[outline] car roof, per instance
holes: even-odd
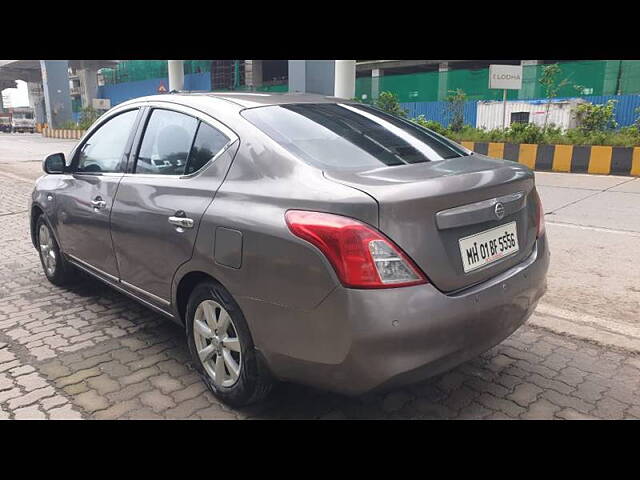
[[[148,96],[135,99],[135,101],[170,101],[176,103],[186,103],[193,104],[193,101],[198,97],[218,99],[233,103],[241,107],[248,108],[261,106],[306,103],[347,103],[352,101],[350,100],[334,97],[302,93],[240,92],[176,92],[176,93]]]

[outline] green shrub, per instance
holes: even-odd
[[[101,113],[89,106],[90,107],[83,108],[80,113],[80,118],[78,124],[78,129],[85,130],[89,128],[101,115]]]
[[[62,129],[78,129],[78,125],[76,122],[70,121],[66,121],[59,127]]]
[[[544,130],[540,127],[534,124],[528,123],[513,123],[505,132],[505,138],[512,143],[529,143],[527,144],[541,143],[544,138]]]
[[[379,96],[375,102],[375,106],[389,113],[402,117],[407,117],[407,112],[401,107],[396,95],[391,92],[381,92]]]
[[[423,116],[425,115],[421,115],[411,120],[421,126],[429,129],[439,134],[446,136],[448,135],[448,129],[442,125],[438,122],[433,120],[428,120]]]
[[[426,118],[422,115],[411,120],[420,125],[455,141],[520,143],[542,144],[604,145],[629,147],[634,146],[640,146],[640,129],[634,125],[622,128],[616,131],[611,130],[595,131],[586,132],[579,128],[570,129],[564,132],[558,127],[552,124],[546,127],[541,127],[534,124],[516,123],[505,129],[484,130],[467,125],[463,125],[459,131],[453,131],[437,122]]]
[[[575,112],[575,116],[578,122],[578,129],[585,133],[594,132],[600,132],[617,128],[617,123],[615,120],[615,108],[616,100],[608,100],[606,104],[602,105],[596,105],[589,103],[578,105]]]

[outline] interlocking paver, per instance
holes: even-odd
[[[58,387],[64,387],[68,385],[72,385],[80,382],[88,378],[100,375],[100,370],[96,368],[85,369],[79,370],[75,372],[68,376],[60,378],[56,381]]]
[[[14,411],[14,418],[19,420],[24,419],[33,420],[46,419],[46,415],[40,410],[39,410],[37,406],[31,406],[29,407],[19,408]]]
[[[104,410],[99,411],[94,414],[95,418],[100,419],[116,419],[124,415],[128,412],[141,408],[142,406],[138,399],[133,399],[128,401],[116,403]]]
[[[204,395],[202,395],[180,402],[176,407],[164,411],[165,418],[176,419],[183,419],[189,417],[198,411],[211,406],[211,401],[207,399]]]
[[[136,383],[132,383],[120,389],[110,393],[105,396],[112,402],[119,402],[129,400],[135,398],[139,398],[142,393],[153,389],[152,385],[148,381],[144,380]]]
[[[570,408],[567,408],[555,414],[557,417],[568,420],[590,420],[598,418],[578,412]]]
[[[53,409],[48,412],[50,419],[71,420],[77,420],[82,419],[82,415],[77,411],[73,409],[71,405],[66,405],[61,407]]]
[[[172,398],[169,396],[164,394],[157,390],[151,390],[153,391],[148,391],[140,395],[140,399],[143,404],[151,408],[154,412],[158,412],[166,409],[175,407],[176,405]]]
[[[573,408],[573,409],[586,414],[590,413],[594,408],[594,406],[578,398],[572,396],[561,394],[554,390],[547,390],[540,395],[557,406]]]
[[[207,391],[206,387],[203,382],[198,382],[192,384],[186,388],[173,392],[171,395],[176,402],[181,402],[185,400],[188,400],[201,395],[203,392]]]
[[[16,378],[16,382],[27,392],[48,386],[47,381],[41,376],[37,373],[31,373],[31,374],[19,376]]]
[[[122,387],[117,381],[113,380],[108,374],[103,374],[98,376],[87,379],[86,383],[90,388],[94,389],[103,395],[120,390]]]
[[[129,375],[119,378],[119,382],[124,385],[127,385],[141,382],[149,377],[159,374],[160,372],[157,367],[154,366],[146,368],[140,369]]]
[[[103,397],[94,390],[89,390],[78,395],[74,399],[74,404],[78,405],[83,409],[88,412],[93,412],[98,410],[102,410],[108,408],[109,402]]]
[[[494,413],[493,411],[489,409],[477,402],[473,401],[473,402],[461,409],[461,410],[457,418],[461,420],[475,420],[484,418]]]
[[[536,401],[539,395],[544,390],[533,384],[530,383],[520,384],[516,386],[512,394],[507,397],[522,407],[528,407],[532,402]]]
[[[623,419],[625,410],[629,407],[621,402],[610,397],[606,397],[598,402],[597,403],[597,408],[590,413],[600,418],[608,419],[613,420]]]
[[[167,394],[179,389],[183,388],[183,384],[179,381],[171,377],[167,374],[162,374],[155,377],[150,377],[149,380],[153,386],[159,389],[163,393]]]
[[[27,394],[19,395],[21,396],[10,399],[8,403],[8,408],[12,410],[20,407],[29,405],[36,402],[41,399],[47,397],[51,396],[55,394],[54,388],[50,386],[46,386],[46,387],[35,390]]]
[[[530,420],[547,420],[555,418],[555,413],[563,408],[543,398],[529,405],[527,411],[520,416],[521,419]]]

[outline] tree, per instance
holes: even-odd
[[[448,95],[445,99],[447,103],[445,109],[445,114],[449,114],[450,122],[449,128],[455,132],[462,130],[464,123],[464,107],[467,100],[467,94],[461,89],[457,89],[455,90],[450,90]]]
[[[570,83],[567,77],[560,81],[557,80],[558,75],[561,73],[561,69],[558,63],[557,63],[544,66],[539,82],[543,87],[545,91],[545,95],[548,100],[546,107],[544,126],[543,128],[546,129],[547,125],[550,106],[550,99],[557,97],[561,89]],[[577,84],[572,86],[577,90],[581,90],[583,88]]]
[[[407,112],[401,107],[396,95],[391,92],[381,92],[379,96],[375,102],[375,106],[391,114],[396,115],[402,117],[407,117]]]

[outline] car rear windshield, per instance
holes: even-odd
[[[293,154],[318,167],[326,170],[373,168],[419,163],[454,158],[469,155],[467,150],[439,135],[414,123],[389,114],[371,106],[356,104],[297,104],[270,106],[247,109],[241,113],[245,118]]]

